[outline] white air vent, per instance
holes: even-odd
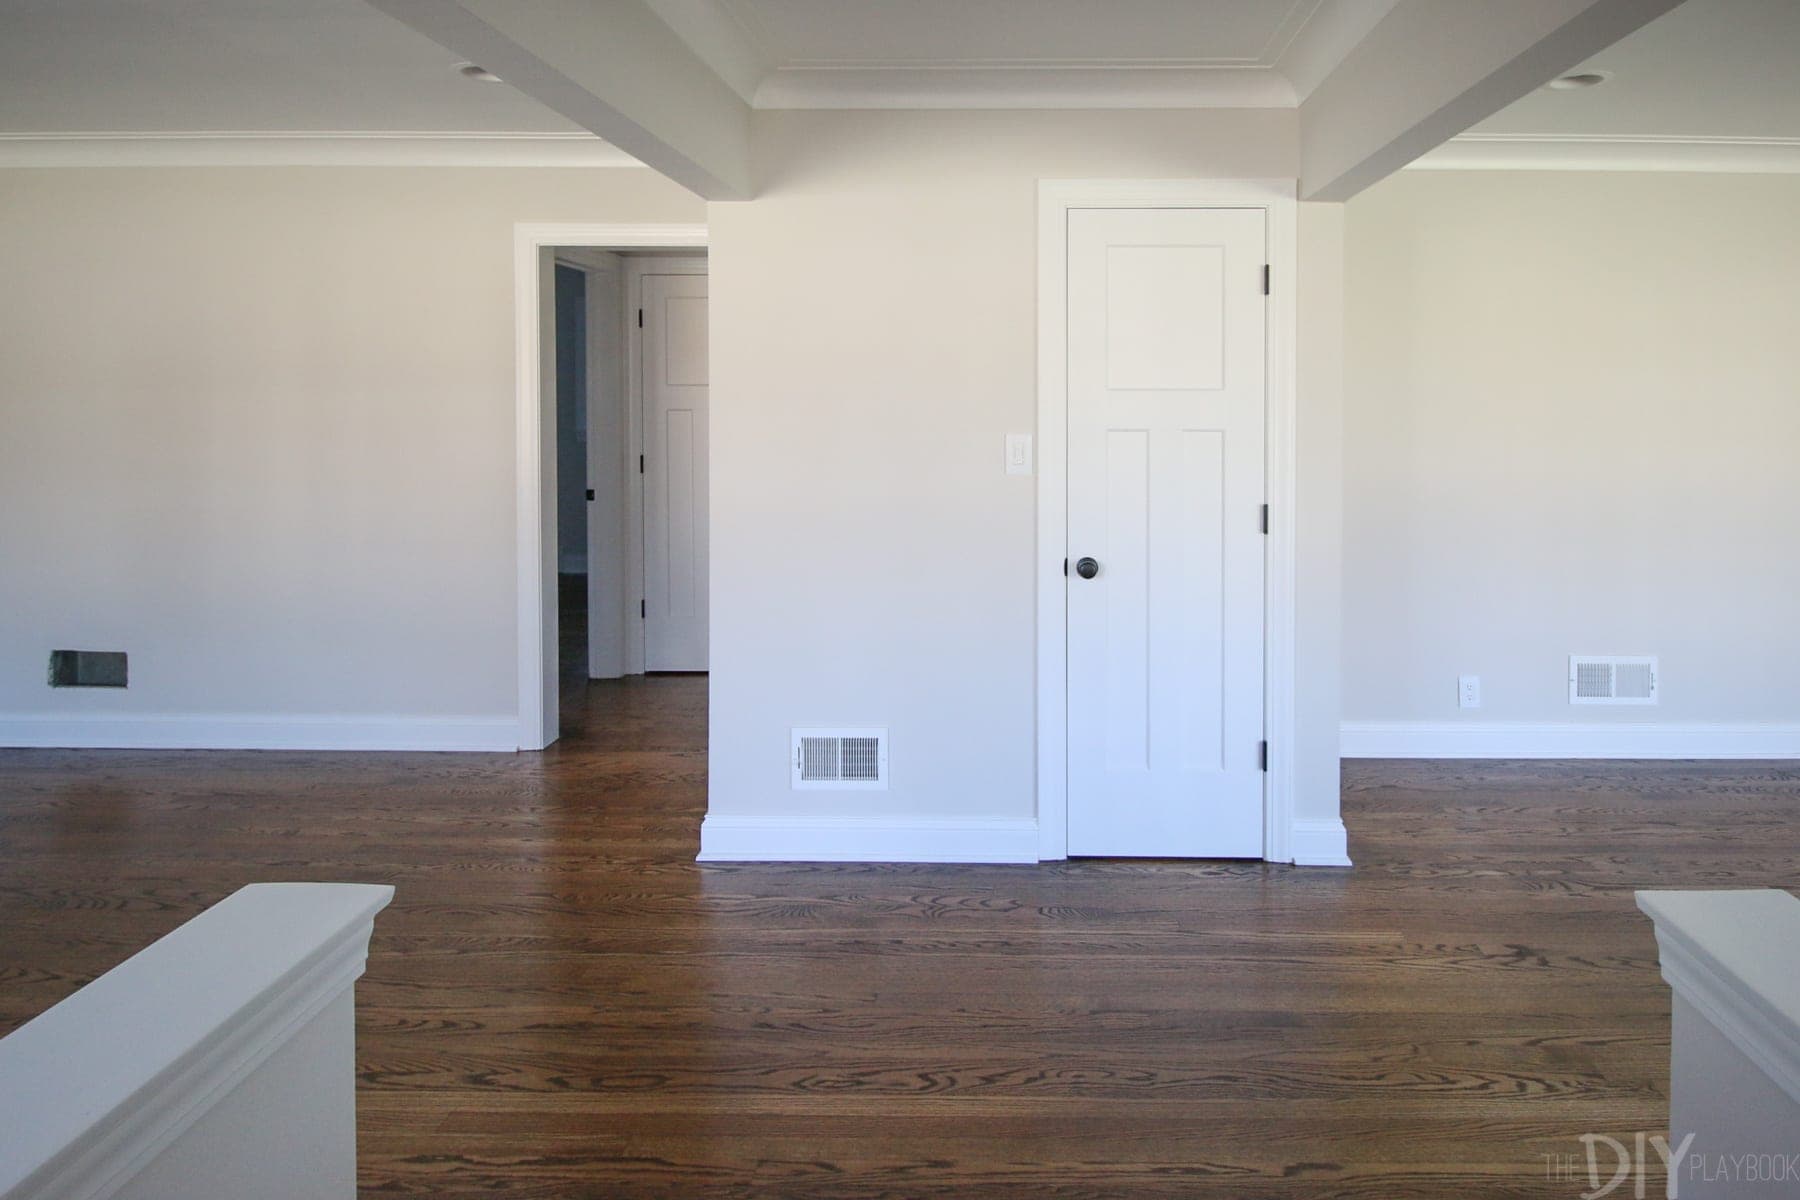
[[[1654,656],[1571,656],[1569,663],[1569,703],[1574,704],[1654,704],[1658,703],[1657,660]]]
[[[888,778],[888,740],[885,728],[827,729],[792,729],[792,786],[797,789],[845,789],[886,790]]]

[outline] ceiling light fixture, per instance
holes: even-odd
[[[1606,82],[1611,76],[1609,72],[1594,71],[1570,74],[1550,81],[1545,87],[1552,90],[1576,90],[1590,88]]]
[[[473,63],[462,63],[457,68],[458,72],[464,77],[472,80],[489,83],[501,83],[500,77],[485,68]]]

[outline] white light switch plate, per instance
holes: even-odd
[[[1007,475],[1030,475],[1033,471],[1032,434],[1009,434],[1005,436],[1004,459],[1004,470]]]

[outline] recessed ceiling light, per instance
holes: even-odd
[[[1570,74],[1551,81],[1545,87],[1554,90],[1576,90],[1594,87],[1607,81],[1611,76],[1609,72],[1595,71]]]
[[[501,82],[499,77],[485,68],[473,63],[465,63],[458,66],[457,71],[466,78],[482,82],[493,83]]]

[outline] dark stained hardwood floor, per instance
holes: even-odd
[[[1344,775],[1354,871],[1217,863],[1087,861],[1034,867],[695,865],[705,786],[705,679],[687,676],[574,686],[565,740],[541,756],[0,751],[0,1031],[8,1030],[246,882],[289,879],[395,883],[359,989],[360,1175],[364,1195],[555,1197],[1562,1197],[1588,1189],[1545,1157],[1581,1154],[1578,1134],[1659,1131],[1666,1120],[1668,998],[1632,888],[1800,884],[1800,771],[1763,764],[1349,763]]]

